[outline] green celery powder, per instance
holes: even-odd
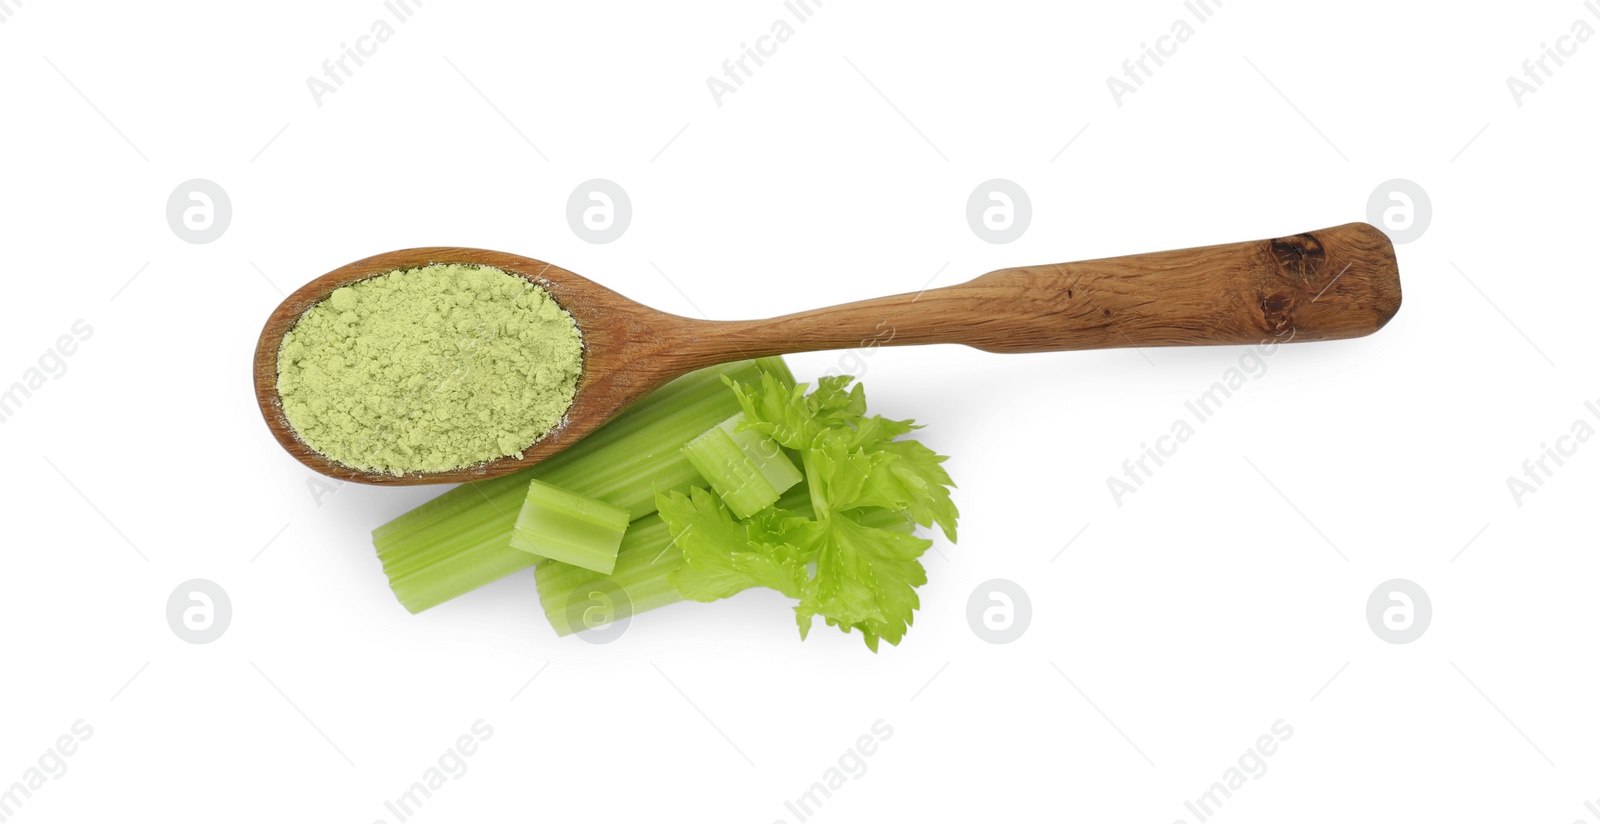
[[[455,470],[522,452],[559,424],[574,399],[584,350],[577,323],[543,288],[523,278],[490,267],[438,264],[376,276],[338,289],[308,310],[285,336],[279,355],[277,388],[285,415],[301,440],[321,454],[347,467],[396,475]]]

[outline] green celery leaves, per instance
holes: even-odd
[[[817,616],[846,632],[861,631],[868,647],[876,651],[880,639],[899,644],[920,605],[916,589],[928,580],[920,559],[932,542],[912,534],[912,525],[937,526],[954,543],[958,513],[949,493],[954,484],[941,465],[945,459],[915,440],[896,440],[916,428],[911,422],[866,415],[865,391],[848,376],[821,378],[813,392],[763,374],[758,387],[727,379],[745,414],[738,428],[763,433],[800,458],[811,501],[810,514],[772,507],[737,520],[714,494],[702,488],[658,494],[658,508],[686,562],[671,574],[671,582],[686,599],[715,601],[755,586],[772,588],[797,601],[796,616],[803,638]],[[895,526],[894,512],[906,518],[903,526]]]

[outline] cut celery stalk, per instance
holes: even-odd
[[[535,576],[542,609],[558,636],[565,636],[581,630],[602,628],[604,624],[684,600],[668,578],[684,561],[666,523],[656,513],[632,522],[622,540],[613,571],[609,576],[566,563],[547,560],[536,566]],[[912,533],[916,526],[902,511],[886,509],[862,510],[861,522],[869,526]],[[792,488],[776,505],[808,517],[812,516],[808,490],[803,484]]]
[[[668,525],[655,513],[632,522],[622,539],[613,571],[609,576],[559,561],[544,561],[535,568],[535,577],[542,608],[558,635],[563,636],[683,600],[667,576],[682,563],[682,555],[673,544]]]
[[[548,559],[566,563],[605,574],[612,573],[620,543],[629,525],[629,511],[586,496],[578,494],[536,479],[531,482],[509,543],[514,548]]]
[[[757,382],[763,369],[792,385],[794,379],[780,358],[765,358],[711,367],[677,379],[654,392],[587,437],[538,465],[499,478],[461,485],[373,530],[373,542],[394,593],[407,610],[417,613],[537,563],[539,557],[509,546],[517,514],[532,480],[539,479],[627,510],[632,519],[654,512],[656,490],[683,490],[700,476],[680,451],[684,444],[741,409],[734,393],[723,383],[723,376],[742,382]]]
[[[782,493],[804,480],[802,474],[775,441],[762,432],[737,428],[745,416],[740,412],[708,430],[685,446],[684,451],[690,462],[738,519],[747,518],[777,501]]]

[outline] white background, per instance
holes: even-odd
[[[1226,821],[1351,820],[1595,821],[1596,775],[1594,503],[1600,446],[1586,444],[1518,507],[1505,480],[1580,419],[1599,394],[1593,337],[1596,42],[1585,43],[1518,107],[1505,80],[1591,12],[1574,0],[1474,11],[1442,4],[1342,3],[1337,8],[1230,0],[1135,93],[1116,105],[1105,80],[1188,13],[1179,2],[1079,5],[1001,2],[940,10],[926,4],[829,2],[719,108],[705,80],[786,12],[780,2],[526,5],[430,1],[318,106],[305,81],[387,12],[380,3],[10,3],[0,36],[0,233],[6,256],[0,387],[19,379],[80,318],[94,334],[0,429],[5,525],[0,570],[0,789],[19,779],[80,718],[94,731],[13,820],[396,820],[386,807],[480,718],[494,733],[414,819],[798,821],[788,807],[880,718],[894,733],[813,820],[1198,820],[1186,807],[1280,718],[1295,732],[1215,815]],[[961,542],[928,553],[922,612],[904,644],[878,654],[823,626],[802,644],[783,601],[769,592],[649,613],[609,646],[553,636],[524,573],[416,617],[390,595],[367,532],[439,491],[348,486],[320,501],[259,420],[247,373],[257,331],[286,291],[351,259],[414,245],[474,245],[548,259],[668,312],[748,318],[960,281],[996,268],[1283,235],[1363,219],[1374,187],[1395,177],[1415,181],[1432,197],[1432,225],[1399,251],[1406,302],[1392,324],[1370,339],[1286,347],[1121,507],[1105,483],[1242,356],[1238,347],[998,356],[952,346],[792,357],[797,376],[861,372],[875,412],[918,419],[960,485]],[[586,244],[566,226],[566,197],[589,178],[614,179],[632,195],[634,223],[616,243]],[[1368,594],[1390,578],[1413,579],[1432,596],[1433,624],[1414,644],[1384,643],[1364,618]],[[1032,197],[1032,227],[1009,245],[986,244],[967,227],[964,204],[977,183],[1016,180]],[[170,631],[163,610],[176,585],[211,579],[231,594],[234,621],[218,642],[191,646]],[[206,246],[180,240],[164,217],[169,193],[191,178],[215,180],[232,198],[232,226]],[[967,598],[993,578],[1011,579],[1031,595],[1033,621],[1019,641],[991,646],[968,627]]]

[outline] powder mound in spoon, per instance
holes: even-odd
[[[496,268],[450,264],[395,271],[340,288],[304,313],[284,338],[279,354],[277,388],[285,415],[301,440],[324,456],[354,469],[392,473],[449,471],[511,455],[518,455],[557,425],[571,405],[582,366],[583,344],[576,322],[542,287]]]

